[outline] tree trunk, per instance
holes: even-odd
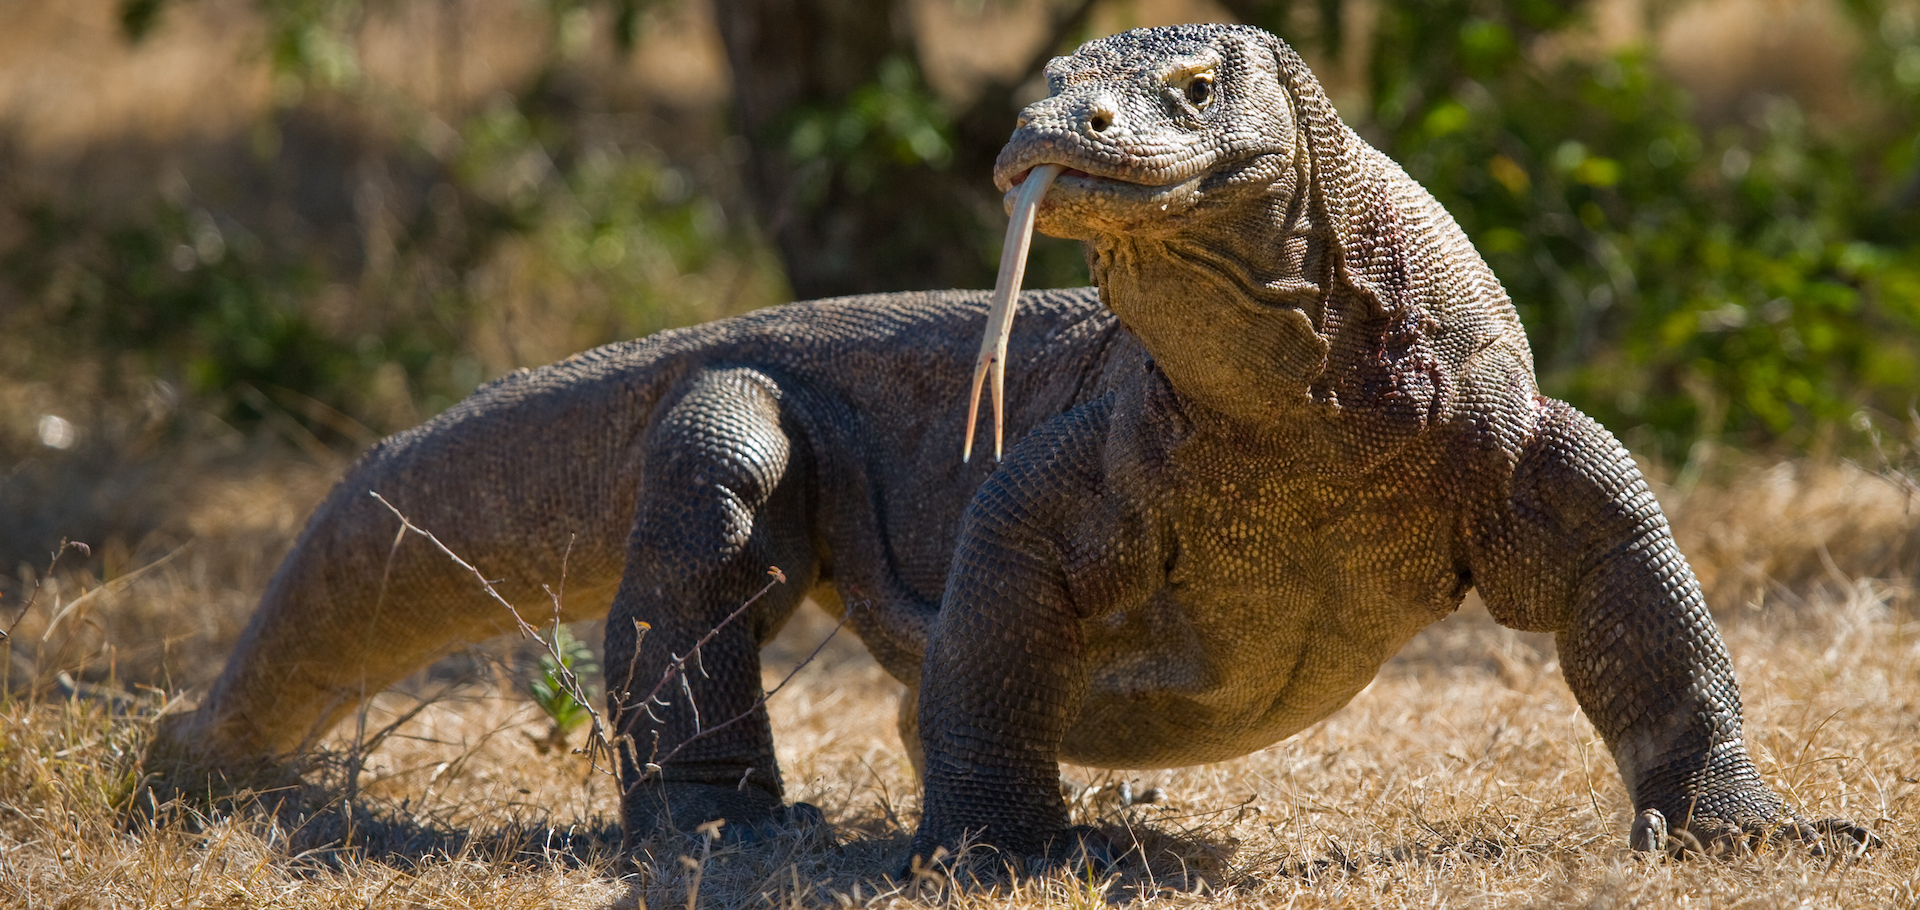
[[[805,156],[795,155],[795,129],[805,120],[833,123],[858,117],[863,91],[899,90],[898,78],[884,87],[882,75],[891,60],[911,66],[910,90],[928,96],[918,70],[907,0],[720,0],[715,13],[733,75],[735,114],[750,147],[748,183],[760,217],[779,250],[796,298],[808,298],[884,290],[988,286],[993,279],[999,236],[1005,224],[1000,195],[992,183],[992,163],[1014,124],[1013,86],[989,85],[974,104],[951,117],[950,155],[936,165],[869,146],[851,152],[844,146]],[[1075,248],[1047,249],[1042,258],[1069,264],[1033,269],[1037,282],[1072,275],[1081,267]],[[1090,3],[1083,0],[1061,17],[1060,32],[1081,22]]]

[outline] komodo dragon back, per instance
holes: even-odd
[[[1426,191],[1344,125],[1297,54],[1271,34],[1241,26],[1179,26],[1102,38],[1047,66],[1050,95],[1024,110],[993,175],[1011,202],[1033,173],[1055,178],[1033,213],[1040,231],[1083,241],[1098,290],[1025,294],[1005,358],[1010,449],[998,465],[958,459],[970,372],[987,318],[983,293],[945,292],[797,304],[598,353],[493,385],[435,421],[370,451],[310,521],[205,706],[162,727],[154,752],[223,768],[304,748],[370,693],[452,645],[502,628],[499,610],[363,494],[376,489],[528,603],[572,546],[562,619],[607,615],[608,714],[621,736],[622,815],[629,842],[724,816],[735,835],[819,816],[786,804],[760,691],[758,650],[809,589],[844,614],[883,666],[913,691],[902,713],[903,743],[924,774],[924,813],[910,851],[924,860],[973,842],[1019,855],[1101,854],[1099,833],[1070,827],[1057,782],[1059,760],[1122,768],[1171,767],[1242,755],[1288,736],[1343,706],[1405,641],[1477,589],[1500,622],[1553,634],[1569,687],[1610,748],[1632,799],[1634,846],[1877,843],[1846,821],[1809,822],[1765,783],[1747,754],[1732,663],[1651,491],[1618,441],[1570,405],[1540,396],[1514,306],[1458,226]],[[697,648],[701,669],[660,701],[635,703]],[[791,580],[729,624],[775,565]]]

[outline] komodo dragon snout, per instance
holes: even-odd
[[[1055,163],[1066,167],[1040,210],[1040,231],[1078,240],[1118,231],[1173,232],[1186,226],[1185,217],[1198,205],[1224,211],[1241,205],[1249,194],[1261,194],[1286,176],[1299,159],[1300,141],[1276,56],[1277,41],[1262,31],[1166,34],[1144,55],[1135,34],[1092,42],[1072,56],[1055,58],[1046,69],[1051,95],[1026,107],[996,164],[994,179],[1011,206],[1016,188],[1036,165]]]
[[[313,515],[201,709],[160,729],[152,755],[229,768],[283,755],[321,736],[367,696],[454,646],[512,627],[497,603],[367,493],[378,492],[523,604],[549,603],[540,586],[566,575],[561,621],[607,617],[608,712],[621,737],[622,815],[630,842],[726,816],[731,831],[810,816],[787,806],[762,695],[758,650],[811,590],[843,611],[876,660],[919,695],[901,727],[923,750],[925,795],[914,855],[981,842],[1016,855],[1058,852],[1071,833],[1057,783],[1060,760],[1118,769],[1211,763],[1267,746],[1339,710],[1418,629],[1456,609],[1471,587],[1505,625],[1553,633],[1565,680],[1624,774],[1637,847],[1815,837],[1821,832],[1767,784],[1746,751],[1733,664],[1656,500],[1626,450],[1591,418],[1540,394],[1513,302],[1448,213],[1401,169],[1346,128],[1297,54],[1265,31],[1235,26],[1187,26],[1117,34],[1048,66],[1054,96],[1027,109],[995,175],[1004,190],[1027,178],[1043,229],[1083,239],[1099,290],[1027,292],[1012,323],[1012,267],[985,346],[986,293],[961,291],[865,296],[796,304],[601,349],[491,383],[446,412],[369,450]],[[973,363],[1006,367],[1005,461],[958,462]],[[1859,827],[1832,820],[1823,831],[1851,850],[1877,841]],[[770,564],[788,580],[738,610],[763,587]],[[672,674],[698,650],[699,673]]]

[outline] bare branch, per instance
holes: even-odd
[[[700,638],[686,654],[674,656],[659,681],[640,703],[644,706],[657,703],[664,706],[667,702],[659,701],[656,696],[684,670],[686,661],[695,655],[723,629],[744,614],[760,599],[776,585],[786,582],[785,574],[777,567],[769,567],[768,574],[773,577],[766,585]],[[627,699],[631,692],[622,691],[621,704],[623,708],[630,703]],[[630,662],[629,673],[629,683],[631,681],[632,666]],[[645,623],[636,623],[637,631]],[[636,641],[636,655],[639,649]]]
[[[800,670],[808,666],[847,623],[847,615],[843,615],[841,619],[825,638],[774,687],[765,693],[743,712],[713,727],[700,730],[651,764],[655,768],[664,765],[688,745],[712,733],[716,733],[749,716],[766,704],[794,678]],[[636,784],[642,781],[653,771],[649,769]]]
[[[575,674],[558,651],[557,643],[542,636],[496,588],[487,576],[431,533],[415,524],[376,490],[368,493],[401,521],[402,531],[419,534],[460,567],[472,574],[485,594],[509,612],[520,635],[539,644],[553,660],[555,674],[565,691],[589,713],[590,727],[587,745],[578,751],[586,756],[592,768],[617,777],[619,743],[632,751],[631,738],[623,733],[614,737]],[[810,664],[847,622],[845,616],[813,651],[780,682],[745,711],[713,727],[701,728],[686,675],[687,661],[700,659],[701,649],[728,626],[744,615],[774,587],[787,581],[784,572],[776,566],[768,567],[769,582],[702,636],[686,654],[673,656],[662,677],[639,704],[656,722],[660,719],[651,712],[652,704],[669,705],[657,696],[678,678],[687,695],[690,708],[696,712],[696,733],[656,762],[646,762],[636,785],[657,771],[658,767],[692,742],[726,728],[752,714],[788,684],[801,669]],[[559,591],[549,589],[556,625],[560,614],[564,577]],[[651,627],[636,620],[636,659],[640,642]],[[622,690],[616,701],[623,712],[631,703],[629,690]],[[630,662],[627,681],[631,682],[634,664]],[[380,735],[391,734],[396,722]],[[574,543],[570,537],[568,555]],[[600,766],[604,756],[607,768]]]
[[[91,556],[90,546],[82,542],[63,539],[51,557],[46,572],[40,577],[36,578],[33,591],[6,629],[0,632],[0,642],[11,640],[14,631],[34,605],[46,579],[52,576],[59,561],[69,549],[77,550],[84,556]]]
[[[612,747],[608,739],[608,730],[598,710],[594,708],[581,683],[558,650],[557,642],[549,642],[540,635],[536,629],[524,620],[513,605],[502,596],[484,574],[440,541],[436,536],[412,523],[400,510],[376,491],[368,491],[370,495],[391,511],[407,530],[423,536],[451,560],[472,574],[487,595],[507,610],[522,636],[536,642],[552,657],[559,680],[568,693],[589,713],[590,727],[587,745],[581,751],[595,770],[604,770],[611,776],[617,776],[617,765]],[[606,756],[608,768],[601,769],[599,761],[602,755]]]

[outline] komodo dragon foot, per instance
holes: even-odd
[[[1631,778],[1639,811],[1630,831],[1629,844],[1635,851],[1664,852],[1675,857],[1740,855],[1788,844],[1798,844],[1815,855],[1854,854],[1882,845],[1881,839],[1863,827],[1841,818],[1810,821],[1764,784],[1740,741],[1725,741],[1704,750],[1709,757],[1704,768],[1691,761],[1646,762],[1637,759],[1638,749],[1618,748],[1615,754],[1625,768],[1640,768]],[[1668,749],[1669,754],[1692,751]],[[1630,742],[1646,737],[1627,737]]]
[[[1776,814],[1756,814],[1748,808],[1732,809],[1711,806],[1704,800],[1679,816],[1686,821],[1678,827],[1670,826],[1666,813],[1656,808],[1646,808],[1635,817],[1629,840],[1631,848],[1638,852],[1661,853],[1676,859],[1698,856],[1734,856],[1760,852],[1777,846],[1796,845],[1816,856],[1853,856],[1884,846],[1884,841],[1868,829],[1845,819],[1831,818],[1811,822],[1789,813],[1786,806],[1764,788],[1748,793],[1743,803],[1772,802]]]
[[[754,786],[738,787],[693,783],[670,783],[644,786],[644,792],[632,794],[626,802],[625,849],[630,852],[636,840],[660,832],[698,833],[711,822],[722,821],[717,832],[722,843],[751,844],[769,840],[789,830],[811,831],[828,829],[823,812],[813,804],[802,802],[786,804],[778,797]]]
[[[1054,870],[1065,870],[1075,878],[1103,877],[1121,863],[1130,851],[1100,829],[1087,825],[1071,825],[1038,847],[1027,851],[1007,850],[983,844],[963,843],[956,854],[942,849],[913,849],[895,877],[901,881],[911,881],[933,876],[965,886],[986,885],[1024,876],[1043,876]]]

